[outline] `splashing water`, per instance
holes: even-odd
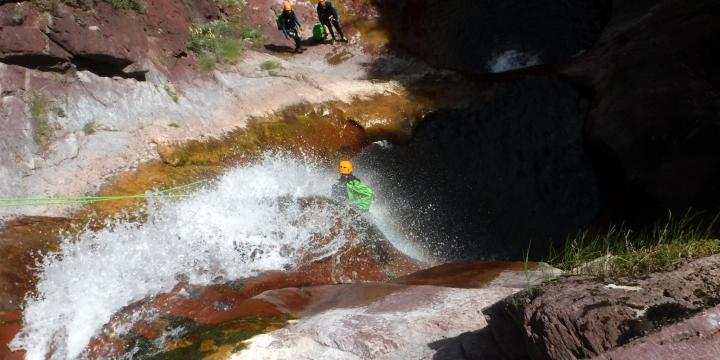
[[[495,56],[494,58],[489,61],[488,66],[491,73],[498,73],[523,68],[533,66],[540,64],[540,60],[537,55],[523,53],[516,50],[509,50]]]
[[[255,275],[262,271],[292,269],[300,258],[320,258],[340,248],[347,239],[340,235],[319,249],[310,243],[315,234],[326,234],[335,224],[336,214],[330,214],[332,208],[317,206],[300,206],[297,201],[278,201],[311,196],[327,196],[336,175],[312,163],[279,155],[266,155],[255,164],[232,170],[222,177],[213,188],[202,189],[191,197],[178,202],[149,204],[147,220],[140,224],[124,221],[117,221],[98,231],[87,230],[74,238],[65,238],[59,251],[45,257],[40,265],[42,270],[37,287],[37,295],[26,302],[23,331],[11,343],[12,350],[27,350],[27,360],[78,358],[94,335],[122,308],[141,299],[171,290],[178,282],[179,277],[187,278],[190,283],[204,285]]]

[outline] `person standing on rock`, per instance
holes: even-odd
[[[340,176],[337,183],[332,186],[332,194],[333,198],[339,201],[350,203],[354,207],[364,211],[368,211],[372,203],[373,197],[373,192],[371,188],[363,183],[356,177],[352,173],[352,163],[348,160],[344,160],[340,162],[338,169]]]
[[[333,26],[334,26],[341,38],[341,41],[347,41],[339,24],[339,16],[337,11],[335,7],[329,1],[323,0],[318,0],[317,11],[318,17],[320,22],[323,26],[327,27],[332,37],[333,44],[336,39],[333,30]]]
[[[292,5],[288,2],[283,3],[283,11],[278,18],[278,27],[283,33],[286,39],[290,37],[294,39],[295,45],[295,52],[301,52],[304,50],[301,46],[301,40],[299,35],[302,28],[301,24],[299,22],[297,17],[292,8]]]

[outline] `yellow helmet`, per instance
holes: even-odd
[[[340,162],[338,170],[341,174],[347,175],[352,173],[352,163],[348,160],[344,160]]]
[[[287,1],[285,2],[284,2],[283,6],[283,10],[286,11],[290,11],[292,10],[292,6],[289,1],[288,3]]]

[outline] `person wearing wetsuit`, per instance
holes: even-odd
[[[370,209],[373,199],[373,192],[371,188],[363,183],[356,177],[352,173],[352,163],[346,159],[340,162],[338,170],[341,175],[336,183],[332,187],[332,197],[338,201],[345,203],[361,211],[365,212]]]
[[[333,27],[337,30],[338,34],[341,38],[341,41],[347,41],[339,24],[339,16],[337,11],[335,7],[329,1],[323,0],[318,0],[317,11],[318,17],[320,22],[323,26],[327,27],[332,37],[332,41],[336,41],[335,35],[333,31]]]
[[[285,2],[283,6],[283,11],[280,17],[280,24],[281,30],[285,36],[286,40],[289,36],[294,40],[295,44],[295,52],[302,52],[301,41],[299,34],[302,27],[298,20],[297,16],[292,9],[292,5],[288,2]]]

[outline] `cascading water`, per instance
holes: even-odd
[[[122,308],[141,299],[171,290],[182,277],[192,284],[205,285],[255,275],[263,271],[292,269],[300,259],[320,258],[336,252],[348,239],[341,234],[320,246],[312,243],[317,234],[328,234],[339,215],[330,207],[302,205],[293,199],[328,195],[336,175],[312,162],[281,155],[266,155],[256,163],[231,170],[212,186],[202,189],[189,198],[174,202],[156,200],[148,205],[148,219],[141,223],[117,221],[98,231],[87,230],[74,237],[66,237],[58,251],[45,257],[40,266],[41,272],[35,296],[28,299],[24,312],[24,329],[10,344],[14,350],[27,350],[26,359],[72,359],[80,357],[92,337]],[[410,245],[404,243],[392,221],[383,217],[384,211],[380,201],[369,216],[397,248],[417,259],[423,256]],[[362,179],[371,184],[373,179]]]

